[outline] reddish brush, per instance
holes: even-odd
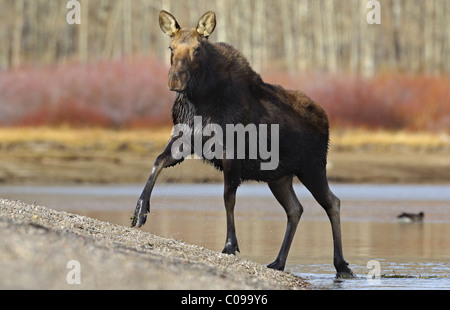
[[[144,125],[152,126],[170,122],[170,110],[173,96],[166,87],[167,68],[159,63],[154,58],[146,57],[138,57],[134,59],[110,61],[101,61],[97,63],[87,64],[72,63],[55,67],[50,66],[21,68],[8,72],[0,73],[0,125],[25,125],[29,126],[44,125],[56,125],[67,124],[73,126],[135,127]]]
[[[381,128],[386,129],[429,130],[437,131],[450,129],[450,76],[433,76],[417,75],[413,76],[398,74],[383,75],[365,78],[348,75],[326,74],[307,74],[295,76],[279,72],[277,73],[269,73],[265,77],[268,82],[281,84],[287,88],[300,89],[324,107],[333,126],[342,127],[363,127],[373,129]]]
[[[168,67],[151,57],[136,57],[128,60],[103,61],[85,64],[73,63],[57,66],[25,67],[9,71],[0,72],[0,125],[18,126],[57,125],[115,127],[149,127],[170,124],[170,111],[173,95],[167,88]],[[344,74],[325,74],[315,73],[291,75],[283,72],[269,72],[262,76],[267,82],[281,85],[289,89],[299,89],[308,94],[327,111],[332,126],[341,127],[362,127],[374,129],[443,130],[450,128],[450,76],[437,76],[389,74],[365,78]]]

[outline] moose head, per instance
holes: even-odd
[[[159,13],[159,23],[161,28],[164,33],[171,37],[171,42],[169,48],[171,52],[171,67],[169,71],[169,77],[168,86],[170,90],[180,92],[184,91],[193,81],[193,75],[199,75],[206,59],[205,43],[209,35],[214,31],[216,24],[215,12],[210,11],[204,14],[199,20],[196,28],[181,28],[174,16],[163,10]]]

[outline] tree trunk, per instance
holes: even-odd
[[[21,51],[22,41],[23,21],[24,0],[14,0],[15,8],[14,13],[14,25],[12,31],[11,57],[11,66],[16,66],[20,65],[21,61]]]

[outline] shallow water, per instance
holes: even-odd
[[[342,201],[342,229],[345,257],[358,277],[354,279],[335,279],[332,263],[332,243],[331,228],[325,213],[306,190],[299,185],[295,187],[297,194],[305,209],[289,254],[286,270],[304,277],[317,288],[336,289],[450,289],[450,185],[356,185],[336,184],[331,188]],[[224,246],[226,226],[221,184],[159,184],[155,188],[151,203],[151,214],[143,229],[158,235],[175,238],[220,252]],[[64,210],[128,226],[142,185],[102,186],[4,186],[0,188],[0,197],[18,199],[31,203],[35,202],[58,210]],[[235,214],[237,235],[242,257],[266,264],[274,260],[281,244],[285,229],[286,219],[284,212],[273,197],[265,184],[245,184],[238,190]],[[398,223],[396,216],[403,212],[417,213],[421,211],[425,213],[424,223]],[[367,265],[369,261],[375,261],[380,270]],[[374,279],[367,279],[368,273],[382,276]]]

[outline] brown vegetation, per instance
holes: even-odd
[[[74,63],[57,66],[26,67],[0,73],[0,124],[26,126],[47,125],[51,126],[68,125],[79,127],[87,126],[118,127],[122,126],[133,127],[164,124],[170,121],[170,110],[173,96],[166,87],[167,68],[150,57],[143,57],[134,59],[111,61],[101,61],[91,64]]]
[[[174,96],[167,88],[167,77],[168,67],[151,57],[138,57],[131,59],[104,61],[88,64],[73,63],[57,66],[24,67],[0,73],[0,126],[57,126],[65,124],[78,127],[89,126],[112,127],[151,127],[170,124],[170,112]],[[266,82],[283,85],[285,88],[301,90],[326,109],[332,128],[353,126],[374,129],[380,128],[394,130],[398,129],[444,131],[450,129],[450,77],[446,76],[441,77],[421,75],[388,74],[365,78],[351,75],[339,74],[321,74],[317,73],[291,74],[280,72],[273,72],[262,75]]]
[[[364,78],[352,75],[334,74],[312,74],[292,75],[280,73],[266,74],[266,80],[272,82],[281,84],[287,88],[300,89],[306,93],[316,101],[323,106],[329,116],[332,127],[362,127],[372,129],[382,128],[392,130],[406,129],[411,130],[447,131],[450,126],[450,76],[437,77],[424,75],[387,74]]]

